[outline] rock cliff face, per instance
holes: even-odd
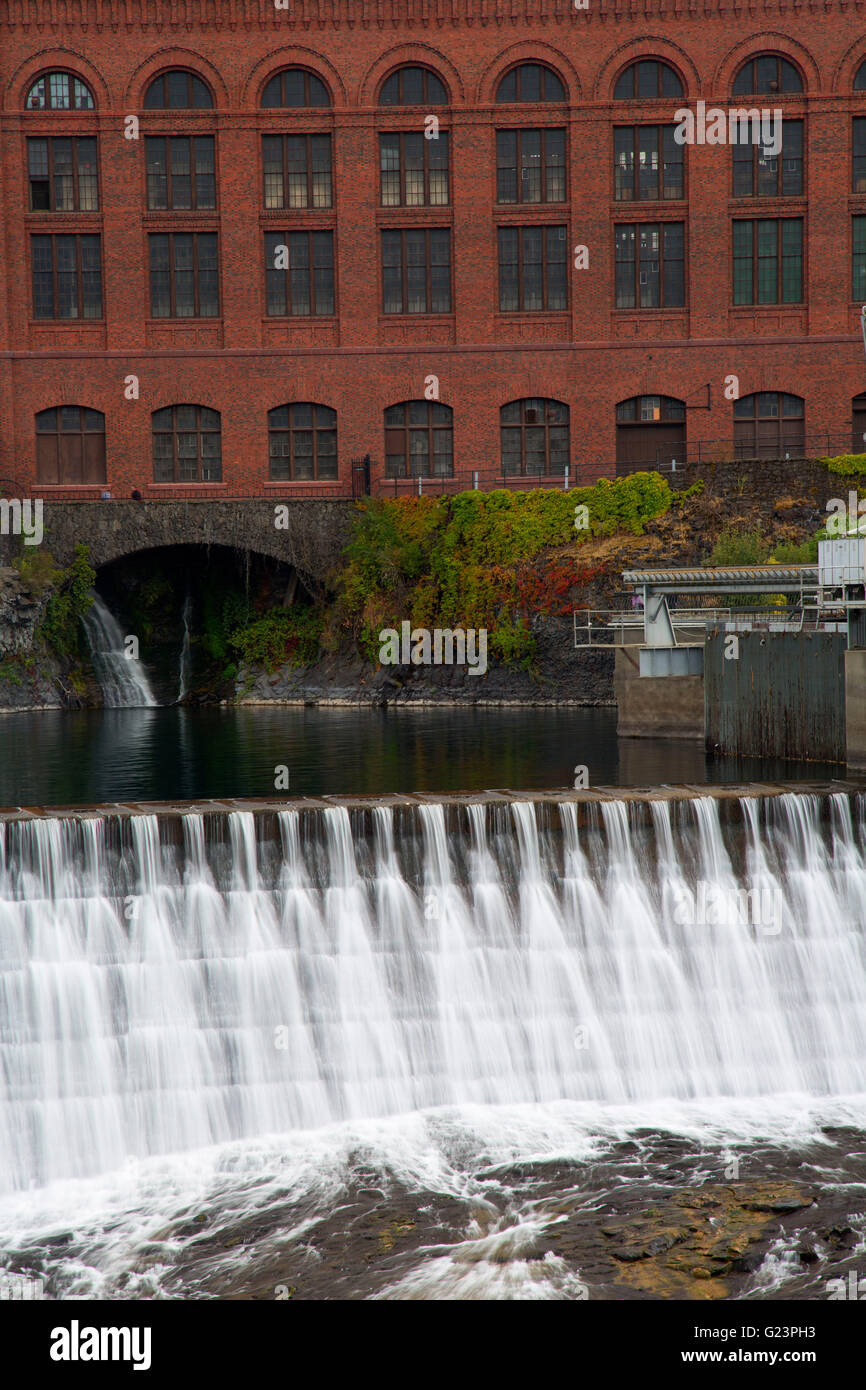
[[[36,630],[43,619],[51,591],[36,595],[23,583],[17,571],[11,568],[0,568],[0,711],[40,708],[61,708],[65,703],[62,693],[62,674],[59,661],[39,645]]]
[[[0,659],[10,654],[32,651],[34,639],[34,632],[44,615],[49,593],[36,596],[23,584],[17,571],[12,568],[0,568]]]
[[[537,617],[532,625],[537,645],[537,666],[532,673],[519,666],[492,662],[484,675],[471,674],[467,666],[374,666],[359,657],[334,656],[309,667],[283,667],[273,674],[242,669],[236,686],[239,703],[266,703],[270,702],[407,704],[416,703],[516,703],[604,705],[613,703],[613,651],[601,649],[575,649],[571,619]]]

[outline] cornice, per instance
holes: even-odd
[[[723,21],[729,23],[747,21],[780,22],[803,15],[857,18],[866,12],[866,0],[588,0],[588,9],[576,9],[576,0],[288,0],[289,8],[277,10],[273,0],[0,0],[0,29],[19,30],[40,35],[99,32],[178,35],[182,33],[260,30],[276,35],[329,28],[427,29],[449,27],[495,26],[515,29],[522,24],[586,26],[654,22]]]

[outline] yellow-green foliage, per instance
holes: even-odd
[[[820,458],[820,462],[826,465],[831,472],[845,476],[853,476],[866,473],[866,454],[849,454],[840,456]]]
[[[523,606],[518,602],[517,569],[551,547],[583,541],[589,535],[609,535],[619,530],[639,534],[647,521],[668,511],[674,495],[659,474],[637,473],[615,481],[600,480],[595,486],[564,490],[465,492],[452,497],[370,500],[359,504],[353,532],[335,578],[343,627],[350,628],[372,658],[378,653],[379,632],[408,618],[415,626],[456,626],[488,628],[491,650],[507,661],[531,659],[534,644]],[[588,528],[574,529],[579,507],[588,509]]]

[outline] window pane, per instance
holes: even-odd
[[[684,197],[684,147],[675,141],[675,127],[667,126],[663,128],[663,183],[662,196],[666,199],[678,199]]]
[[[513,131],[497,131],[497,201],[503,203],[513,203],[517,201],[517,133]]]
[[[638,156],[638,197],[642,200],[656,200],[659,195],[659,164],[658,131],[657,127],[639,127],[637,136]]]
[[[623,201],[634,198],[634,147],[635,127],[614,127],[614,167],[615,199]]]
[[[177,109],[187,108],[188,104],[188,78],[186,72],[172,71],[165,76],[167,103],[168,108]]]

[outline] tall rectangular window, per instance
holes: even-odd
[[[649,224],[620,224],[615,227],[616,307],[626,309],[679,308],[685,304],[684,224],[677,222]]]
[[[380,200],[382,206],[402,206],[447,205],[449,201],[449,149],[447,132],[440,132],[437,140],[428,140],[421,132],[395,132],[380,135]]]
[[[267,312],[269,316],[286,317],[329,316],[335,313],[333,233],[329,231],[266,232],[265,239]]]
[[[216,233],[150,234],[150,263],[151,315],[155,318],[210,318],[219,316],[219,293],[218,250]]]
[[[161,136],[146,138],[147,190],[147,205],[150,210],[215,210],[216,204],[215,147],[213,136]]]
[[[506,204],[561,203],[565,201],[565,130],[557,128],[545,129],[498,130],[496,134],[497,164],[497,202]]]
[[[36,319],[74,320],[79,319],[101,319],[103,315],[100,236],[96,235],[32,235],[31,241],[33,314]]]
[[[27,140],[29,192],[29,207],[31,211],[70,212],[95,212],[99,210],[97,158],[97,140],[91,137],[59,137],[55,138],[31,138]]]
[[[853,120],[852,154],[853,158],[852,179],[852,191],[856,193],[866,192],[866,117],[858,117]]]
[[[627,126],[614,128],[614,191],[616,201],[645,201],[682,199],[684,195],[684,146],[677,143],[674,138],[675,126]]]
[[[567,309],[566,226],[536,226],[532,227],[500,227],[498,234],[499,266],[499,312],[557,311]]]
[[[803,302],[803,219],[773,219],[733,220],[733,301],[734,305],[794,304]]]
[[[448,313],[451,309],[450,229],[406,229],[382,232],[383,309],[385,314]]]
[[[852,220],[852,248],[853,254],[852,277],[852,298],[858,302],[866,302],[866,216],[855,216]]]
[[[331,137],[327,134],[308,135],[265,135],[262,139],[264,190],[264,208],[269,209],[327,208],[332,206],[332,168]]]
[[[803,192],[803,120],[784,120],[782,126],[782,149],[779,155],[765,154],[763,144],[736,144],[732,145],[733,197],[788,197],[801,196]]]

